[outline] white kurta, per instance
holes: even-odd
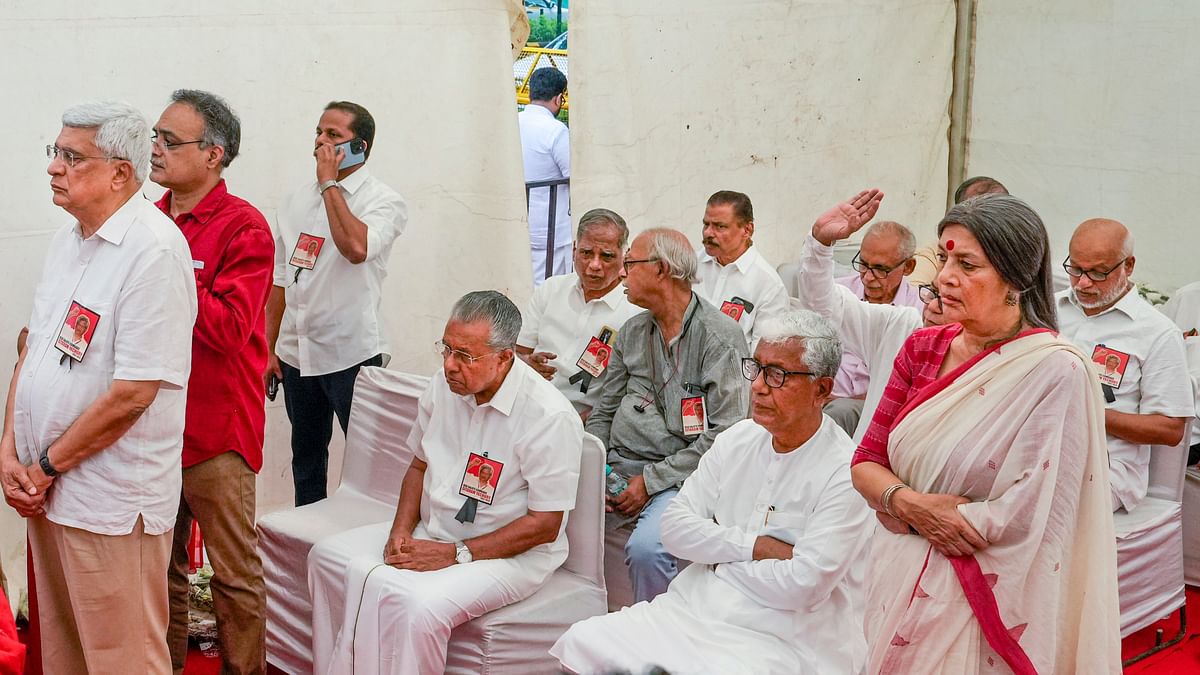
[[[1192,382],[1195,401],[1200,404],[1200,335],[1188,335],[1188,333],[1200,329],[1200,282],[1194,282],[1181,287],[1160,309],[1164,315],[1173,320],[1185,335],[1185,348],[1188,364],[1188,371]],[[1200,405],[1197,406],[1197,414],[1191,425],[1191,438],[1188,445],[1200,443]]]
[[[743,330],[752,353],[757,341],[754,326],[760,318],[780,313],[788,307],[788,293],[776,270],[762,256],[756,247],[752,246],[730,265],[723,266],[701,249],[698,253],[698,281],[694,286],[694,291],[719,310],[723,303],[738,297],[753,304],[752,310],[743,312],[738,322]]]
[[[834,283],[833,270],[833,247],[823,245],[810,235],[806,239],[797,273],[798,299],[793,300],[798,306],[815,311],[831,321],[837,328],[845,350],[859,354],[870,373],[863,411],[853,439],[857,444],[864,436],[891,376],[895,357],[911,333],[923,325],[921,310],[911,306],[881,305],[862,302],[848,288]]]
[[[574,625],[550,651],[568,669],[581,673],[626,669],[638,673],[655,664],[675,673],[855,673],[862,666],[867,650],[862,630],[864,553],[874,525],[869,507],[852,486],[849,465],[855,445],[827,416],[818,432],[802,446],[784,454],[773,450],[770,433],[751,420],[743,420],[720,435],[662,516],[662,540],[669,553],[694,562],[673,581],[665,594],[609,615],[592,618]],[[755,539],[764,534],[795,545],[791,560],[752,561]]]

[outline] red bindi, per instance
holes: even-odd
[[[954,250],[955,244],[954,240],[948,240],[946,246],[946,250],[950,251]]]

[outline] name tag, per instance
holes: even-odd
[[[1094,349],[1091,360],[1099,366],[1099,378],[1101,383],[1115,389],[1120,388],[1130,358],[1128,354],[1099,344]]]
[[[301,233],[289,261],[290,265],[300,269],[313,270],[324,242],[325,238],[305,233]]]
[[[721,312],[731,317],[736,321],[740,321],[743,315],[753,311],[754,307],[753,303],[737,296],[733,296],[730,300],[723,302],[720,308]]]
[[[60,332],[55,342],[55,348],[75,362],[82,362],[89,347],[90,342],[101,319],[100,315],[77,302],[72,301]]]
[[[692,436],[702,434],[707,428],[707,416],[704,396],[695,396],[681,399],[681,412],[683,431],[684,436]]]
[[[468,456],[466,468],[460,487],[459,494],[464,497],[473,498],[484,504],[491,505],[497,489],[503,468],[503,463],[486,457],[485,455],[472,452]]]

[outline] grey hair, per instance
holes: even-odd
[[[1002,280],[1019,294],[1019,306],[1023,320],[1031,326],[1057,331],[1057,318],[1054,300],[1049,238],[1042,220],[1030,206],[1020,199],[1006,194],[990,193],[970,198],[950,209],[937,227],[938,237],[949,225],[959,225],[967,229],[979,242],[987,259],[995,268]]]
[[[901,242],[898,251],[901,255],[901,260],[906,261],[914,256],[916,245],[916,237],[906,226],[894,221],[883,220],[872,224],[865,233],[864,239],[871,236],[884,236],[889,235],[897,237]]]
[[[974,196],[979,196],[983,194],[1009,194],[1007,188],[999,181],[993,178],[986,176],[976,176],[964,180],[956,189],[954,195],[954,204],[962,203],[966,198],[967,191],[977,184],[982,192]]]
[[[801,309],[789,309],[782,312],[759,319],[755,326],[755,331],[761,343],[780,344],[793,340],[799,340],[804,349],[802,362],[807,370],[820,377],[835,377],[840,366],[843,352],[842,343],[837,331],[831,322],[813,311]]]
[[[1134,236],[1132,230],[1126,227],[1126,234],[1122,241],[1121,254],[1122,258],[1128,258],[1134,255]]]
[[[495,290],[472,291],[461,297],[453,306],[449,321],[468,323],[487,321],[491,327],[488,343],[491,348],[497,350],[514,348],[522,325],[521,313],[512,301],[503,294]]]
[[[587,211],[580,219],[576,233],[576,241],[581,240],[586,233],[587,228],[609,224],[616,227],[618,231],[618,247],[624,249],[628,243],[629,229],[624,219],[618,214],[608,209],[598,208]]]
[[[238,154],[240,146],[240,120],[223,98],[207,91],[188,89],[178,89],[171,94],[172,103],[184,103],[193,108],[204,120],[204,129],[201,140],[203,146],[212,147],[219,146],[225,149],[221,165],[227,168]]]
[[[85,129],[96,129],[95,145],[107,157],[129,161],[133,167],[136,181],[141,184],[149,173],[151,151],[150,126],[144,115],[128,103],[112,100],[83,102],[69,108],[62,114],[62,123],[65,127]]]
[[[698,261],[697,256],[686,236],[680,231],[668,228],[649,228],[641,234],[649,236],[648,257],[659,261],[666,266],[671,278],[693,285],[698,281]]]

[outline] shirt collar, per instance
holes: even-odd
[[[1147,303],[1142,299],[1135,286],[1131,282],[1130,287],[1120,299],[1110,307],[1096,314],[1089,316],[1084,313],[1086,318],[1095,318],[1114,311],[1119,311],[1131,319],[1135,319],[1138,313]],[[1072,289],[1068,288],[1062,292],[1059,298],[1059,304],[1068,303],[1083,313],[1083,308],[1078,301]]]
[[[367,166],[363,166],[348,176],[344,179],[338,182],[339,186],[347,191],[351,195],[355,194],[362,185],[367,181],[370,176]]]
[[[703,263],[711,261],[720,268],[731,267],[744,274],[748,272],[752,267],[758,254],[752,244],[745,252],[735,260],[727,265],[721,265],[715,257],[709,255],[702,248],[698,253],[699,261]]]
[[[604,303],[610,308],[614,310],[618,308],[624,295],[624,286],[619,280],[616,286],[598,300]],[[584,299],[584,292],[581,279],[576,272],[577,281],[576,279],[575,290],[579,295],[580,300]],[[584,300],[584,304],[588,301]]]
[[[533,110],[533,114],[540,114],[552,119],[557,119],[548,109],[541,105],[531,103],[526,106],[524,110],[529,111]]]
[[[462,397],[474,407],[489,407],[506,416],[511,415],[517,397],[521,389],[522,379],[525,374],[522,369],[532,369],[514,354],[512,364],[501,385],[489,401],[481,405],[475,404],[474,394],[467,394]]]
[[[124,237],[134,222],[137,212],[146,199],[142,193],[138,192],[133,195],[103,223],[94,235],[99,237],[115,245],[120,245]],[[77,221],[74,228],[77,236],[83,238],[79,223]]]
[[[177,224],[186,217],[190,216],[201,224],[206,224],[209,220],[218,210],[218,206],[222,200],[228,193],[227,187],[223,178],[202,198],[190,212],[182,214],[173,219]],[[173,191],[167,191],[155,205],[170,217],[170,205],[173,198]]]

